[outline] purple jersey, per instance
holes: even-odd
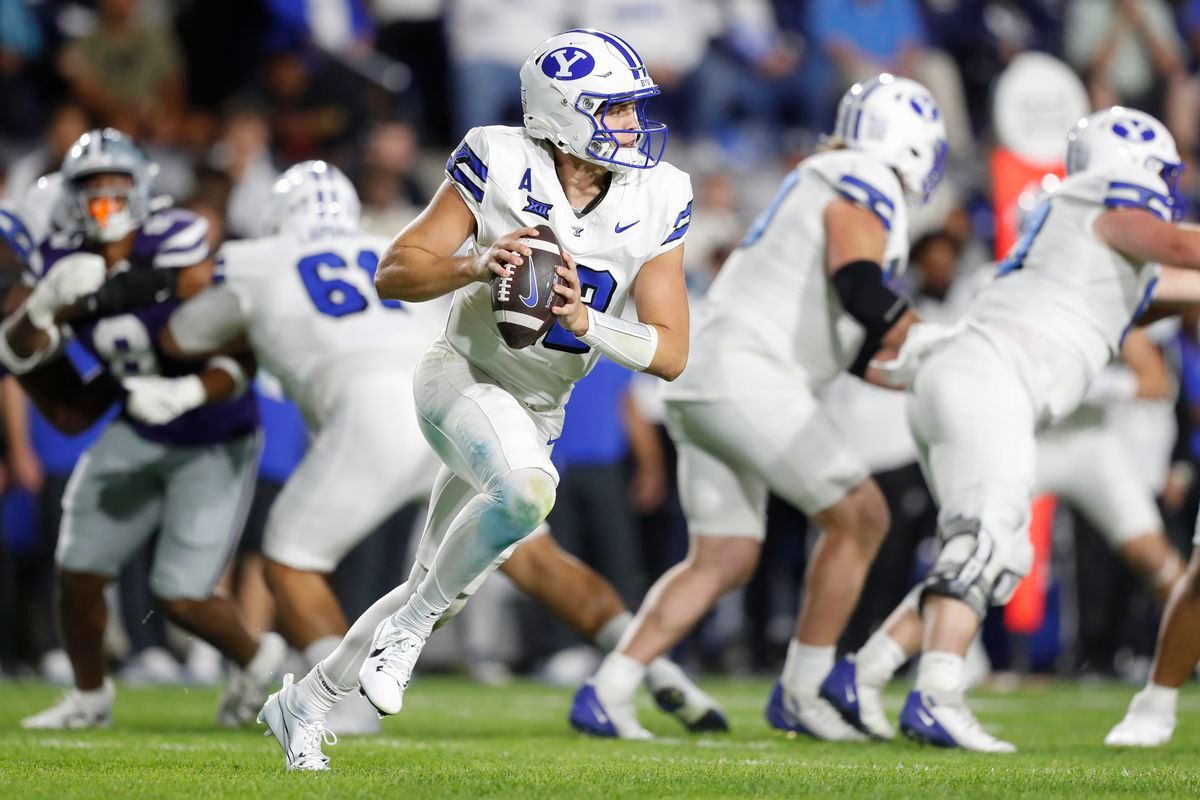
[[[161,333],[180,300],[170,299],[110,316],[88,318],[72,324],[73,333],[79,342],[102,363],[116,380],[139,375],[184,376],[202,371],[202,363],[175,360],[162,352],[159,342]],[[219,443],[253,432],[258,426],[257,405],[252,392],[230,402],[201,406],[164,425],[152,426],[133,419],[122,408],[122,418],[147,440],[170,445],[203,445]],[[131,268],[181,268],[201,262],[208,254],[206,221],[191,212],[175,208],[154,213],[137,233],[130,259]],[[60,234],[53,236],[41,246],[43,275],[49,272],[61,258],[81,249],[80,244]]]

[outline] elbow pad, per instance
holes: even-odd
[[[611,360],[629,369],[641,372],[648,368],[657,350],[658,332],[654,326],[622,319],[587,307],[589,323],[587,333],[578,337],[581,342],[596,349]]]
[[[846,263],[832,275],[833,284],[845,311],[865,328],[868,338],[882,338],[909,307],[909,303],[886,286],[883,281],[883,272],[878,263],[865,260]]]
[[[81,300],[85,316],[105,316],[123,312],[130,309],[161,302],[175,293],[178,275],[177,269],[134,267],[111,277],[94,293]]]

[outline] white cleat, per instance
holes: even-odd
[[[284,752],[287,771],[323,771],[329,769],[329,760],[322,750],[323,744],[333,745],[337,744],[337,736],[331,731],[325,729],[323,720],[307,720],[291,710],[291,696],[294,692],[292,673],[284,675],[282,687],[278,692],[269,696],[257,717],[257,722],[267,725],[268,729],[263,736],[274,736]]]
[[[231,728],[241,727],[254,721],[256,713],[262,706],[288,655],[288,646],[282,637],[275,633],[266,633],[261,638],[259,651],[247,667],[233,672],[221,697],[217,717],[217,724],[222,727]]]
[[[1108,734],[1104,740],[1106,745],[1112,747],[1157,747],[1167,744],[1171,739],[1176,723],[1175,716],[1162,713],[1149,708],[1142,691],[1135,695],[1125,716]]]
[[[106,677],[100,690],[85,693],[73,689],[65,695],[62,700],[47,710],[21,720],[21,727],[26,729],[55,730],[101,728],[106,728],[111,725],[115,688],[112,680]]]
[[[638,740],[648,740],[653,738],[652,734],[640,725],[632,698],[624,702],[615,701],[611,698],[603,698],[594,683],[586,683],[578,690],[574,698],[569,714],[569,721],[573,728],[583,733],[599,737]]]
[[[844,658],[837,662],[820,686],[820,696],[832,705],[847,723],[871,737],[882,740],[892,740],[896,733],[885,715],[882,698],[882,687],[866,684],[860,680],[857,662],[852,658]]]
[[[994,737],[983,728],[962,698],[948,702],[939,702],[927,693],[911,691],[900,716],[901,731],[910,739],[932,745],[988,753],[1016,753],[1015,745]]]
[[[362,693],[382,716],[396,714],[402,709],[404,693],[410,683],[415,665],[426,641],[412,631],[395,626],[388,617],[377,626],[372,644],[372,648],[359,673],[359,680]]]
[[[865,741],[867,737],[844,720],[836,709],[827,701],[819,696],[801,697],[793,694],[785,689],[781,682],[777,682],[769,698],[765,713],[767,721],[773,728],[791,733],[798,733],[827,741]]]

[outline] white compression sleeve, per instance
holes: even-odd
[[[644,371],[649,367],[656,352],[658,343],[658,331],[654,326],[622,319],[588,307],[589,330],[579,340],[590,347],[594,347],[611,360],[631,370]]]
[[[226,286],[217,285],[206,289],[186,302],[173,313],[169,322],[169,330],[176,343],[185,354],[198,355],[219,350],[245,331],[246,315],[237,294]]]

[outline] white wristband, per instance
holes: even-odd
[[[233,358],[226,356],[214,356],[205,363],[205,367],[219,369],[224,371],[233,379],[235,386],[234,392],[229,399],[233,400],[239,397],[246,391],[249,381],[242,366]]]
[[[635,371],[645,371],[650,365],[657,350],[658,332],[654,326],[622,319],[587,307],[588,331],[578,339],[620,365]]]
[[[7,336],[9,329],[21,315],[19,311],[0,323],[0,363],[14,375],[24,375],[31,371],[46,360],[57,351],[61,338],[58,328],[52,325],[48,328],[42,328],[43,332],[49,337],[50,341],[46,346],[28,356],[23,357],[14,352],[9,344]]]
[[[1084,402],[1093,405],[1104,406],[1121,403],[1131,402],[1137,398],[1138,386],[1137,376],[1129,369],[1121,367],[1114,368],[1110,367],[1103,370],[1094,377],[1085,394]]]

